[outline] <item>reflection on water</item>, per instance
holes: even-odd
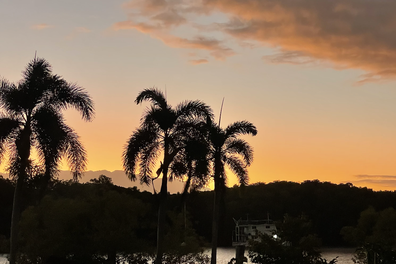
[[[352,258],[354,253],[354,249],[348,248],[326,248],[322,249],[322,257],[329,261],[338,256],[337,263],[338,264],[353,264]],[[218,248],[217,253],[217,264],[227,264],[234,256],[235,258],[235,249],[233,248]],[[5,256],[0,255],[0,264],[7,264],[8,262],[5,257]],[[204,252],[210,256],[212,250],[208,249]],[[246,257],[247,255],[247,251],[245,255]],[[251,263],[250,261],[247,263]]]
[[[8,262],[5,256],[0,254],[0,264],[7,264]]]
[[[354,254],[355,250],[354,248],[326,248],[322,249],[322,257],[329,261],[338,256],[337,260],[337,264],[353,264],[352,258]]]
[[[354,249],[352,248],[324,248],[320,251],[322,251],[322,257],[325,259],[329,261],[337,257],[338,256],[337,260],[337,264],[353,264],[352,258],[354,253]],[[218,248],[217,253],[217,264],[228,264],[229,261],[234,257],[235,257],[235,248]],[[210,256],[212,250],[208,249],[204,252]],[[245,256],[247,256],[247,252],[246,251]],[[248,263],[252,263],[249,260]]]

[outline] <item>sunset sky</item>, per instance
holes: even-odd
[[[337,183],[350,182],[357,186],[365,186],[378,190],[395,190],[396,184],[396,0],[166,0],[146,0],[136,1],[114,0],[1,0],[0,5],[0,77],[16,83],[21,77],[21,72],[35,54],[49,61],[53,67],[53,72],[85,88],[94,99],[96,111],[95,119],[89,123],[83,122],[75,111],[69,110],[65,113],[68,124],[77,131],[88,152],[88,170],[122,170],[121,155],[128,138],[138,126],[141,115],[148,104],[136,105],[133,100],[143,88],[157,87],[166,92],[168,101],[173,105],[185,100],[201,100],[212,107],[217,120],[223,96],[225,99],[221,126],[240,120],[249,120],[258,127],[258,136],[246,138],[255,149],[254,161],[249,170],[251,182],[271,182],[277,180],[300,181],[317,179]],[[229,174],[229,185],[236,183],[235,177]]]

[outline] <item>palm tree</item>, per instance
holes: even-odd
[[[144,101],[151,101],[151,106],[146,111],[141,119],[141,125],[132,135],[129,140],[123,154],[123,164],[125,172],[131,180],[136,180],[138,172],[141,183],[149,184],[153,178],[152,174],[158,158],[162,153],[163,157],[159,169],[156,171],[158,176],[162,173],[162,181],[160,193],[160,202],[158,214],[157,237],[157,251],[155,264],[160,264],[162,260],[165,230],[164,229],[165,225],[167,201],[167,190],[168,172],[177,156],[181,154],[186,145],[187,139],[195,134],[195,128],[204,121],[212,118],[212,112],[210,108],[200,101],[186,101],[173,108],[168,103],[163,93],[155,88],[146,89],[139,93],[135,101],[138,105]]]
[[[251,123],[247,121],[238,121],[230,125],[223,129],[217,124],[210,124],[209,131],[209,140],[211,147],[211,154],[212,168],[214,172],[214,204],[212,226],[212,245],[211,264],[215,264],[217,256],[218,231],[219,227],[220,203],[226,183],[226,166],[237,176],[240,183],[243,184],[248,184],[248,175],[247,166],[249,166],[253,160],[253,148],[244,140],[237,137],[241,135],[251,135],[255,136],[258,133],[256,127]]]
[[[193,190],[197,190],[206,186],[210,179],[209,172],[210,174],[210,165],[208,156],[210,152],[209,145],[207,139],[207,122],[201,124],[196,130],[194,134],[186,139],[185,146],[180,155],[177,156],[172,164],[172,174],[170,175],[170,179],[176,178],[186,181],[184,187],[181,198],[181,205],[185,207],[185,203],[187,195],[190,189]]]
[[[7,149],[9,153],[9,174],[16,179],[11,225],[10,250],[10,264],[14,264],[16,260],[18,227],[21,211],[21,189],[27,177],[31,161],[30,156],[32,148],[37,151],[41,165],[45,168],[45,179],[47,183],[57,172],[58,166],[62,157],[66,157],[75,179],[80,177],[86,166],[86,153],[79,140],[78,136],[73,129],[66,125],[61,111],[68,108],[74,108],[81,113],[83,120],[90,121],[93,117],[94,111],[92,99],[81,87],[67,82],[59,76],[52,73],[52,68],[46,60],[36,58],[29,63],[24,71],[22,80],[15,85],[5,80],[0,81],[0,106],[2,110],[0,114],[0,163]]]

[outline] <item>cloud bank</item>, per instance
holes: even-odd
[[[279,53],[262,58],[268,63],[286,63],[299,65],[320,62],[328,63],[337,68],[361,69],[367,73],[362,76],[361,82],[374,81],[381,79],[396,79],[396,17],[393,12],[396,8],[396,1],[390,0],[275,0],[147,0],[135,1],[126,2],[123,7],[129,16],[128,20],[115,24],[114,29],[132,28],[159,39],[167,45],[175,48],[192,49],[200,49],[208,51],[213,58],[224,59],[235,54],[234,50],[230,48],[230,42],[243,43],[247,41],[256,42],[263,46],[275,48]],[[173,31],[185,27],[201,31],[200,36],[192,39],[178,36]],[[218,38],[208,38],[205,34],[213,34]]]
[[[376,189],[381,190],[395,190],[396,188],[396,175],[355,175],[356,180],[355,180],[351,182],[355,185],[362,186],[373,186],[375,190]]]

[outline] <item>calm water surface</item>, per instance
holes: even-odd
[[[322,257],[329,261],[338,256],[338,260],[337,264],[353,264],[352,257],[354,253],[354,249],[346,248],[326,248],[322,249]],[[235,249],[233,248],[218,248],[217,255],[217,263],[220,264],[227,264],[231,259],[231,258],[235,257]],[[0,255],[0,264],[8,264],[8,262],[5,257],[5,256]],[[209,249],[204,252],[209,255],[210,255],[210,249]],[[251,263],[250,261],[247,263]]]
[[[337,261],[338,259],[337,264],[354,264],[352,260],[352,258],[354,254],[354,249],[352,248],[324,248],[320,251],[322,251],[322,257],[327,260],[329,261],[337,257],[338,255]],[[228,264],[228,263],[231,259],[231,258],[235,257],[235,248],[218,248],[217,255],[217,264]],[[211,254],[209,248],[208,250],[204,252],[209,255]],[[247,252],[246,251],[245,256],[247,256]],[[252,263],[249,260],[248,263]]]

